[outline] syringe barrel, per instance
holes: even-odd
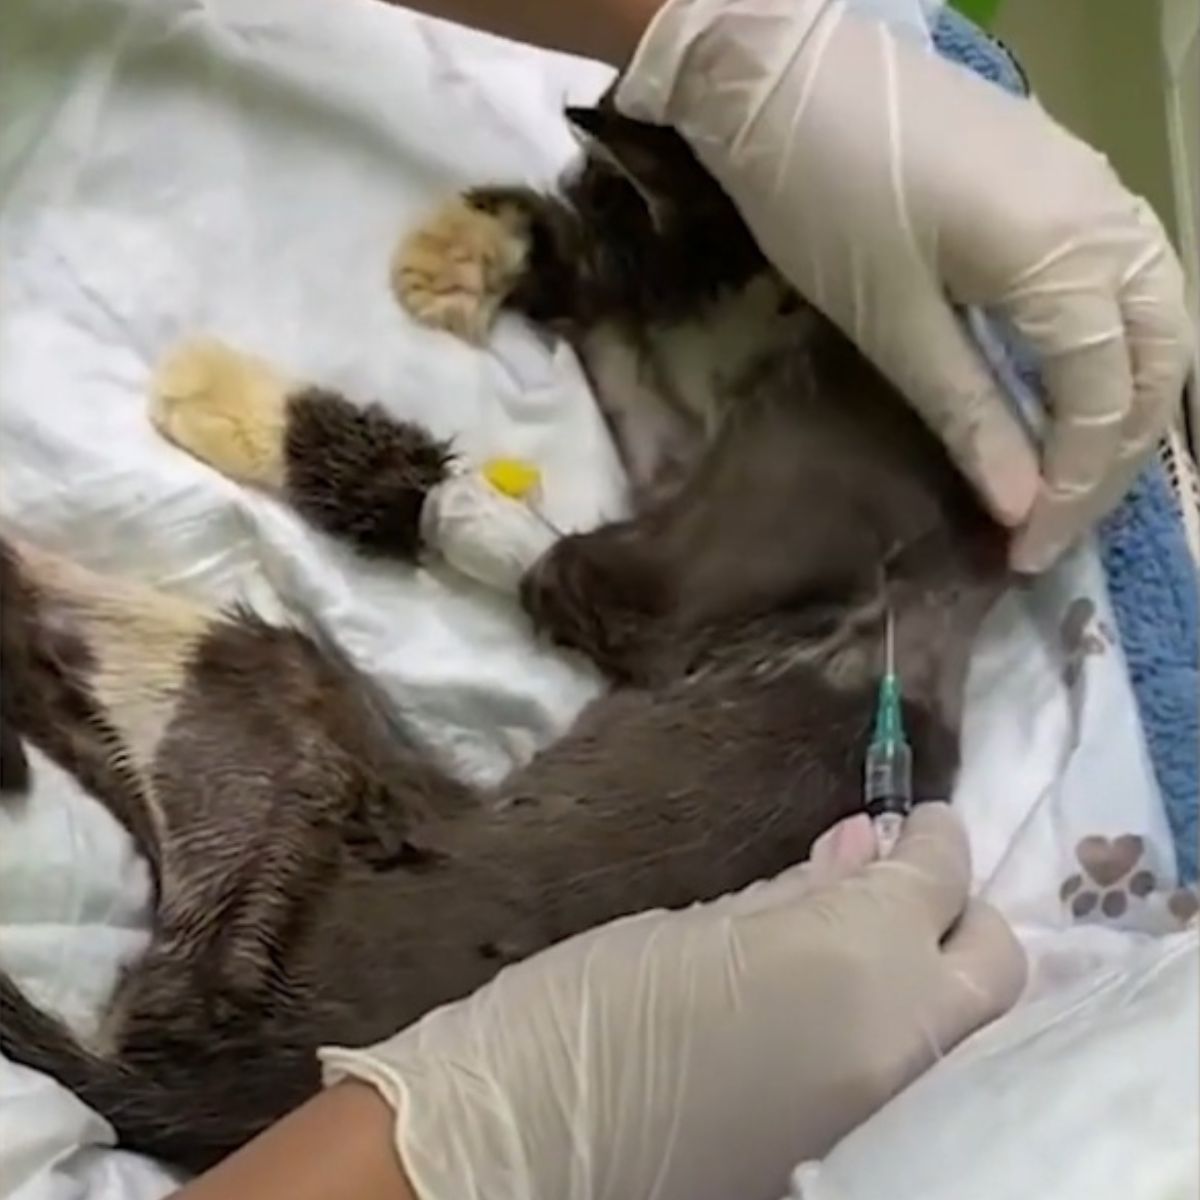
[[[871,744],[866,755],[864,786],[865,807],[868,814],[873,817],[886,812],[908,814],[912,805],[912,759],[910,747],[903,741],[888,740]]]

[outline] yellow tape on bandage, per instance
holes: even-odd
[[[540,473],[536,467],[526,461],[517,459],[498,458],[487,461],[482,468],[482,475],[496,490],[509,497],[518,500],[523,499],[540,484]]]

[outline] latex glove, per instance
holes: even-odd
[[[912,815],[892,857],[832,882],[806,866],[707,905],[628,918],[565,942],[505,971],[470,999],[441,1009],[386,1042],[364,1051],[325,1051],[328,1079],[354,1076],[374,1084],[397,1110],[397,1148],[420,1200],[644,1200],[773,1200],[784,1193],[794,1163],[821,1154],[962,1038],[1012,1005],[1024,981],[1023,956],[1003,920],[980,902],[968,901],[969,855],[961,827],[945,805],[923,805]]]
[[[935,1068],[840,1143],[823,1162],[805,1164],[795,1173],[793,1194],[797,1200],[1012,1200],[1023,1197],[1088,1200],[1177,1200],[1200,1196],[1200,1095],[1195,1066],[1200,1057],[1200,945],[1195,931],[1126,941],[1121,954],[1094,961],[1072,984],[1059,983]]]
[[[629,116],[677,127],[736,203],[765,252],[804,295],[838,325],[916,406],[1001,521],[1022,527],[1013,542],[1013,565],[1039,571],[1124,494],[1167,424],[1187,373],[1192,341],[1180,265],[1149,206],[1125,190],[1104,158],[1056,124],[1035,103],[1015,98],[869,18],[852,16],[840,0],[670,0],[652,22],[617,92],[617,103]],[[1039,465],[989,370],[951,307],[951,301],[1007,315],[1041,356],[1051,412]]]

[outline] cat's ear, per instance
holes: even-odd
[[[590,154],[620,172],[644,199],[656,221],[667,219],[694,182],[696,173],[702,170],[684,141],[674,130],[652,125],[629,118],[608,107],[572,107],[565,109],[566,119],[581,137]]]

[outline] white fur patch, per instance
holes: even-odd
[[[752,279],[744,288],[705,308],[696,319],[650,329],[651,353],[661,379],[668,381],[674,402],[702,425],[706,440],[714,437],[728,401],[727,391],[761,355],[769,351],[795,328],[797,316],[779,314],[779,305],[787,291],[778,277],[765,273]]]
[[[151,767],[185,680],[187,668],[198,644],[212,624],[212,614],[200,606],[131,581],[104,576],[22,544],[19,557],[43,596],[42,620],[82,639],[97,664],[89,685],[130,754],[129,766],[135,770],[147,794],[151,795]]]
[[[776,276],[765,273],[706,307],[695,319],[645,328],[645,345],[634,342],[620,325],[604,324],[591,330],[580,348],[600,406],[610,422],[632,484],[639,490],[669,479],[674,466],[685,472],[699,449],[715,437],[734,386],[756,360],[792,336],[802,315],[778,311],[787,289]]]

